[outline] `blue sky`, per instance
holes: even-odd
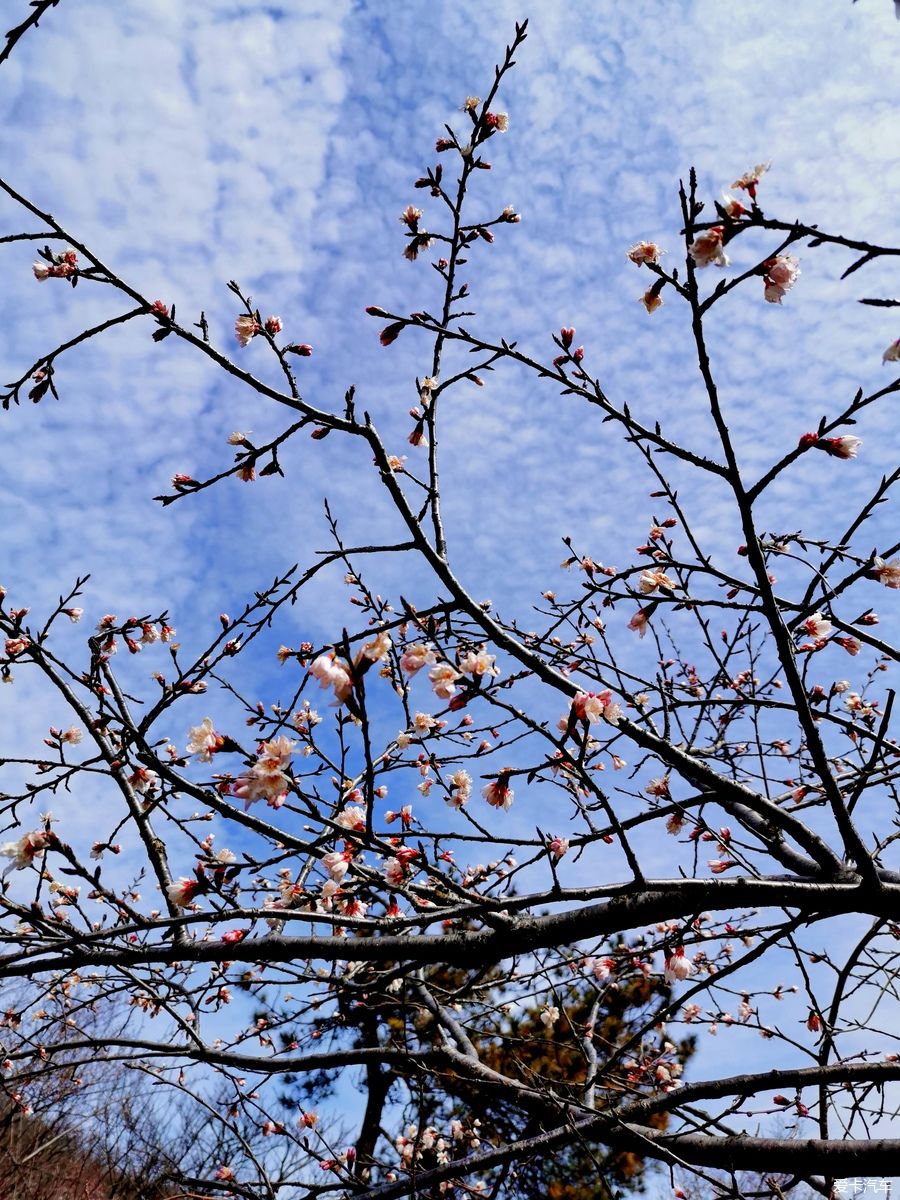
[[[423,196],[411,184],[435,158],[432,144],[468,94],[483,94],[515,20],[530,16],[530,35],[501,98],[511,131],[491,141],[493,171],[477,179],[472,210],[490,217],[511,203],[523,218],[471,257],[470,279],[480,331],[517,338],[533,354],[551,357],[550,333],[571,323],[609,394],[698,447],[713,443],[689,349],[685,315],[672,300],[650,318],[637,301],[647,281],[624,257],[630,243],[646,236],[678,249],[677,181],[694,165],[708,201],[756,161],[773,160],[761,192],[767,212],[896,242],[898,39],[891,0],[792,0],[600,3],[514,2],[271,3],[62,0],[0,70],[0,159],[4,175],[143,291],[175,303],[181,317],[206,311],[215,341],[264,375],[262,346],[235,347],[229,279],[238,280],[264,312],[281,314],[288,336],[316,347],[299,368],[304,395],[322,408],[337,408],[351,383],[396,453],[417,454],[405,441],[426,345],[407,335],[384,351],[366,304],[412,312],[437,295],[427,261],[405,262],[399,212]],[[231,430],[276,431],[279,420],[172,338],[157,346],[137,323],[60,361],[56,378],[62,397],[1,414],[5,468],[0,477],[0,577],[16,603],[41,609],[87,570],[93,575],[83,603],[89,615],[170,609],[182,641],[197,648],[210,639],[220,610],[234,611],[259,585],[327,543],[320,498],[327,493],[350,542],[397,533],[364,455],[335,436],[316,444],[302,437],[283,456],[288,478],[226,485],[163,510],[152,501],[174,472],[211,473],[229,463]],[[532,378],[505,369],[450,404],[443,439],[450,549],[476,593],[523,617],[545,587],[560,587],[561,534],[600,561],[623,561],[646,534],[652,485],[613,432]],[[840,284],[846,253],[800,250],[802,275],[783,306],[768,305],[749,287],[712,322],[724,401],[741,459],[753,475],[856,390],[887,381],[880,354],[900,333],[896,312],[859,307],[858,295],[897,294],[888,266],[873,265]],[[3,247],[4,318],[0,355],[4,382],[84,324],[119,310],[101,289],[35,283],[27,246]],[[774,490],[767,517],[777,527],[829,531],[834,517],[819,456],[810,455]],[[861,497],[896,460],[895,417],[875,412],[860,424],[861,460],[840,466],[839,487]],[[347,617],[332,575],[286,618],[281,640],[331,640]],[[15,688],[0,688],[0,746],[41,736],[52,719],[24,672]],[[717,548],[740,541],[708,483],[689,494],[700,532]],[[385,562],[376,586],[428,602],[428,578],[405,562]],[[274,663],[244,665],[250,688],[277,688]],[[0,201],[1,232],[35,227]]]

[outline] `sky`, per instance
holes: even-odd
[[[407,335],[385,351],[365,305],[414,312],[438,296],[427,261],[405,262],[399,213],[423,196],[411,184],[435,158],[433,144],[469,94],[483,95],[517,18],[530,17],[529,37],[497,105],[510,114],[510,132],[490,142],[493,171],[476,180],[472,210],[489,218],[511,203],[523,217],[471,255],[470,281],[478,329],[549,359],[552,332],[572,324],[609,396],[702,449],[714,445],[679,306],[671,301],[650,317],[637,301],[648,282],[624,255],[639,237],[678,250],[677,183],[693,165],[708,203],[753,163],[772,160],[762,194],[768,213],[896,245],[900,163],[896,125],[899,27],[890,0],[763,0],[738,6],[709,0],[555,3],[414,2],[174,0],[61,0],[0,70],[0,174],[146,294],[175,304],[181,318],[205,311],[215,342],[267,378],[261,346],[236,347],[228,280],[237,280],[266,314],[279,313],[289,338],[315,346],[298,367],[304,396],[322,408],[337,409],[351,383],[395,453],[417,454],[405,442],[426,346]],[[1,413],[0,578],[15,603],[43,610],[81,574],[92,573],[82,602],[88,614],[169,611],[183,643],[198,648],[213,636],[219,611],[233,611],[284,568],[328,546],[321,499],[327,494],[349,543],[397,535],[366,456],[334,435],[321,444],[300,436],[282,456],[287,477],[225,485],[164,509],[152,501],[176,471],[202,476],[228,466],[230,431],[276,432],[281,420],[173,338],[153,344],[150,325],[135,323],[75,351],[56,365],[60,397]],[[450,551],[475,593],[524,618],[544,589],[558,586],[563,533],[598,561],[622,561],[646,535],[653,485],[614,432],[547,385],[507,368],[451,401],[442,443]],[[841,283],[847,252],[800,249],[802,275],[781,307],[748,287],[711,322],[723,400],[742,464],[752,477],[856,391],[888,381],[881,353],[900,333],[896,311],[860,307],[858,296],[897,294],[889,267],[876,263]],[[0,335],[0,378],[13,380],[50,347],[121,308],[103,289],[35,283],[27,244],[0,246],[4,315]],[[835,515],[819,455],[808,455],[771,494],[771,527],[829,532]],[[895,418],[883,410],[860,421],[861,459],[840,466],[842,493],[863,496],[896,461]],[[333,573],[284,619],[280,640],[331,641],[347,617]],[[24,672],[13,688],[0,688],[0,748],[40,738],[53,718]],[[718,549],[741,541],[713,486],[704,481],[687,494],[700,534]],[[406,560],[381,563],[376,588],[427,604],[434,585]],[[250,688],[277,688],[274,662],[245,665]],[[0,199],[0,235],[36,227]],[[25,0],[4,0],[3,20],[18,20]]]

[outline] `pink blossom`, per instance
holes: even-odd
[[[383,870],[386,882],[393,887],[401,887],[404,881],[406,873],[403,865],[395,856],[385,861]]]
[[[385,630],[381,630],[372,641],[365,644],[361,652],[362,657],[372,662],[382,661],[387,657],[392,645],[392,640],[389,633]]]
[[[255,318],[247,314],[241,314],[236,319],[234,328],[237,341],[241,347],[246,347],[249,343],[260,331],[260,327]]]
[[[266,332],[272,336],[274,336],[281,332],[283,328],[282,319],[278,316],[272,315],[267,318],[265,324]]]
[[[782,298],[793,285],[800,272],[798,259],[794,256],[789,254],[782,254],[765,261],[764,291],[765,300],[771,303],[781,303]]]
[[[644,792],[649,795],[659,798],[665,798],[669,797],[669,776],[666,775],[662,777],[651,779],[645,787]]]
[[[811,615],[808,619],[803,622],[802,629],[810,636],[816,639],[827,638],[833,630],[832,622],[823,617],[822,613],[817,611]]]
[[[716,225],[698,235],[689,248],[688,252],[698,268],[704,268],[712,264],[722,267],[726,266],[729,261],[723,250],[723,238],[724,230],[722,226]]]
[[[649,617],[646,609],[639,608],[629,621],[628,626],[629,629],[638,633],[641,640],[645,636],[649,623]]]
[[[656,243],[644,241],[637,241],[627,252],[627,258],[636,265],[650,264],[657,265],[661,256],[664,252]]]
[[[735,861],[727,859],[715,859],[713,860],[708,860],[708,865],[713,874],[720,874],[737,865]]]
[[[23,653],[31,644],[29,638],[22,636],[12,638],[7,638],[5,642],[5,652],[8,657],[13,658]]]
[[[746,190],[751,198],[755,200],[756,196],[756,189],[762,175],[769,170],[771,163],[757,163],[751,170],[746,172],[738,179],[731,184],[731,187],[738,188]]]
[[[600,693],[579,692],[575,696],[572,703],[572,708],[577,718],[593,724],[605,719],[608,723],[616,725],[621,717],[621,708],[619,704],[613,701],[612,694],[608,689]]]
[[[438,699],[449,700],[459,691],[455,683],[461,676],[447,663],[439,663],[428,672],[434,693]]]
[[[335,818],[336,824],[349,831],[358,832],[364,831],[366,826],[366,813],[364,808],[351,805],[341,811]]]
[[[224,742],[223,737],[217,733],[213,726],[212,718],[206,717],[199,725],[190,729],[186,753],[197,757],[197,761],[206,763],[210,762],[213,754],[220,750]]]
[[[895,559],[888,563],[876,556],[874,562],[873,577],[885,587],[893,589],[900,589],[900,559]]]
[[[200,888],[200,884],[196,878],[181,877],[167,886],[166,893],[170,903],[177,907],[184,908],[190,907]]]
[[[601,959],[593,959],[589,960],[591,972],[598,981],[601,982],[608,978],[610,974],[614,972],[616,965],[615,960],[610,957],[605,957]]]
[[[77,267],[77,256],[75,251],[68,250],[61,255],[55,254],[53,264],[39,261],[34,262],[32,268],[35,277],[40,283],[50,278],[67,278],[75,274]]]
[[[683,981],[695,973],[696,969],[694,962],[684,954],[684,946],[678,945],[673,954],[666,957],[664,974],[666,982]]]
[[[495,113],[488,111],[484,117],[484,123],[487,128],[493,130],[503,133],[507,131],[509,126],[509,119],[507,114],[503,112]]]
[[[661,294],[663,280],[651,286],[639,299],[649,315],[654,312],[664,304]]]
[[[19,871],[32,864],[35,858],[53,843],[55,835],[49,831],[33,831],[27,833],[17,840],[0,846],[0,855],[13,859],[15,868]]]
[[[448,797],[448,802],[452,807],[459,809],[463,807],[471,797],[472,777],[465,769],[460,769],[448,778],[448,783],[453,790]]]
[[[347,873],[352,856],[352,851],[333,851],[323,856],[321,860],[323,866],[329,874],[331,880],[339,883]]]
[[[673,812],[668,818],[666,822],[666,829],[669,834],[677,836],[681,831],[686,823],[686,819],[682,813],[678,812]]]
[[[499,776],[496,780],[489,783],[482,789],[482,795],[490,806],[508,811],[514,801],[514,791],[508,785],[509,775],[504,773]]]
[[[860,651],[861,647],[861,643],[858,638],[847,636],[849,637],[837,637],[833,640],[843,648],[852,656],[856,656]]]
[[[433,649],[423,643],[416,643],[406,647],[400,658],[400,666],[403,671],[410,676],[414,675],[424,667],[433,665],[437,660]]]
[[[343,704],[351,694],[353,685],[349,666],[344,660],[336,656],[336,652],[332,651],[318,656],[309,667],[309,674],[318,680],[322,689],[333,688],[337,704]]]
[[[644,594],[649,594],[660,588],[672,591],[676,586],[675,582],[661,569],[646,568],[642,571],[638,582],[639,590]]]
[[[897,341],[892,342],[884,352],[882,359],[883,364],[890,362],[895,362],[900,361],[900,339],[895,340]]]
[[[863,440],[853,435],[841,435],[833,438],[819,439],[817,445],[831,455],[845,460],[856,458],[858,450]]]
[[[553,836],[548,843],[548,848],[553,857],[558,861],[567,853],[570,847],[569,839],[558,836]]]
[[[286,800],[292,782],[285,769],[289,766],[295,743],[282,735],[275,739],[259,744],[257,761],[232,785],[234,794],[244,800],[246,809],[259,799],[265,798],[270,807],[280,808]]]
[[[495,664],[495,656],[489,654],[482,648],[477,651],[469,651],[458,663],[459,669],[461,673],[473,675],[476,679],[486,675],[497,676],[499,672]]]
[[[748,213],[748,209],[742,203],[742,202],[727,192],[723,192],[720,204],[727,216],[733,220],[737,220]]]

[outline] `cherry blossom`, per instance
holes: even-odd
[[[857,457],[857,452],[862,443],[862,439],[853,435],[841,435],[836,437],[819,439],[818,446],[834,457],[842,459],[852,459]]]
[[[658,589],[664,589],[671,592],[676,586],[675,582],[661,569],[647,568],[641,572],[639,579],[639,590],[644,594],[649,594]]]
[[[167,886],[166,893],[170,903],[177,907],[186,908],[191,906],[200,889],[201,885],[196,878],[181,877]]]
[[[336,704],[343,704],[351,694],[353,686],[350,668],[346,661],[338,657],[333,650],[317,657],[308,668],[309,674],[318,680],[322,689],[333,688]]]
[[[872,574],[875,579],[885,587],[893,589],[900,589],[900,559],[895,559],[887,562],[876,556],[873,561],[874,567]]]
[[[514,801],[514,791],[508,786],[508,775],[503,774],[493,781],[487,784],[482,790],[482,795],[490,806],[508,811]]]
[[[741,201],[727,192],[723,192],[721,196],[720,206],[728,217],[734,220],[738,220],[743,216],[747,215],[749,211]]]
[[[858,655],[861,648],[861,644],[860,639],[850,636],[844,637],[835,637],[834,642],[843,648],[852,656]]]
[[[833,630],[833,626],[831,622],[823,617],[822,613],[818,611],[814,613],[802,623],[802,629],[810,636],[814,638],[819,639],[828,637]]]
[[[897,339],[889,345],[883,354],[882,359],[883,364],[900,361],[900,339]]]
[[[437,661],[433,649],[423,643],[416,643],[406,647],[400,658],[400,666],[402,671],[411,676],[415,674],[424,667],[433,665]]]
[[[768,260],[764,264],[765,271],[764,280],[764,299],[771,303],[781,303],[783,297],[792,286],[800,272],[799,261],[795,256],[788,254],[782,254]]]
[[[186,753],[196,756],[198,762],[210,763],[213,754],[220,750],[224,742],[223,737],[215,731],[211,717],[206,717],[200,724],[190,729]]]
[[[50,830],[28,832],[16,841],[9,842],[0,846],[0,855],[14,860],[11,865],[20,870],[32,864],[35,858],[54,842],[55,836]]]
[[[435,696],[440,699],[447,700],[451,699],[458,691],[457,681],[461,676],[447,663],[440,663],[429,671],[429,676]]]
[[[558,861],[564,857],[568,852],[570,845],[569,839],[559,836],[552,836],[548,842],[548,848],[554,859]]]
[[[666,956],[665,961],[664,976],[667,983],[672,983],[676,981],[682,981],[688,978],[696,972],[696,967],[693,961],[685,955],[683,945],[679,945],[672,954]]]
[[[469,772],[461,768],[448,777],[448,782],[452,790],[447,798],[448,804],[457,809],[461,808],[470,800],[473,780]]]
[[[381,630],[373,640],[365,644],[361,652],[362,657],[372,662],[383,661],[388,655],[393,642],[388,631]]]
[[[641,640],[645,636],[649,623],[649,615],[646,609],[639,608],[636,613],[632,616],[628,623],[628,628],[633,631],[637,632]]]
[[[354,805],[350,805],[339,812],[335,818],[335,822],[343,828],[349,831],[360,832],[364,831],[366,827],[366,812],[364,808]]]
[[[656,243],[645,241],[637,241],[627,252],[627,258],[636,265],[650,264],[657,265],[662,254],[666,253]]]
[[[33,263],[32,270],[37,281],[43,282],[50,278],[67,278],[75,274],[77,267],[77,256],[75,251],[70,249],[60,254],[54,254],[52,262],[37,261]]]
[[[727,266],[729,261],[724,252],[723,245],[724,227],[717,225],[697,235],[687,251],[698,268],[704,268],[712,264],[722,267]]]
[[[323,856],[321,860],[322,865],[329,874],[332,881],[339,883],[347,874],[352,856],[352,851],[333,851]]]
[[[716,859],[708,861],[708,865],[713,874],[721,874],[737,865],[735,861],[728,859]]]
[[[264,799],[273,808],[280,808],[285,801],[292,782],[286,771],[296,744],[284,736],[280,736],[274,740],[260,743],[257,760],[250,769],[243,774],[234,782],[232,790],[236,796],[244,801],[246,809],[259,799]]]
[[[612,693],[607,690],[600,693],[579,692],[575,696],[572,703],[572,710],[577,718],[593,724],[605,720],[612,725],[616,725],[621,717],[621,706],[613,700]]]
[[[241,347],[246,347],[255,336],[260,333],[260,326],[254,317],[246,314],[242,314],[236,318],[235,325],[235,336],[238,342]]]
[[[482,648],[477,651],[470,650],[458,662],[459,671],[464,674],[470,674],[476,678],[480,678],[486,675],[497,676],[499,672],[496,663],[495,656],[489,654]]]
[[[661,295],[661,291],[665,281],[659,281],[655,283],[639,298],[648,314],[651,314],[661,307],[664,303]]]
[[[762,175],[770,169],[772,163],[767,162],[756,164],[752,169],[746,172],[731,184],[731,187],[746,190],[751,199],[755,200],[757,187]]]

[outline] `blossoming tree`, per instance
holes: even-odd
[[[405,456],[385,441],[350,389],[340,412],[303,393],[296,364],[312,354],[234,285],[236,346],[142,293],[6,180],[0,186],[41,228],[2,239],[38,242],[34,276],[45,288],[104,285],[126,308],[40,356],[5,393],[3,407],[56,394],[56,366],[70,349],[124,322],[150,323],[157,343],[176,338],[291,421],[266,444],[234,432],[235,460],[207,479],[176,473],[162,504],[181,503],[226,479],[280,474],[279,449],[292,436],[362,445],[405,533],[402,539],[334,545],[223,616],[201,653],[186,655],[165,615],[82,614],[78,582],[52,612],[31,613],[12,580],[0,610],[3,678],[40,675],[72,722],[5,765],[30,777],[1,798],[10,839],[0,909],[0,979],[25,981],[26,997],[9,1016],[5,1084],[25,1106],[35,1078],[97,1059],[100,1048],[84,1017],[102,1007],[119,1014],[101,1049],[191,1097],[227,1129],[249,1121],[265,1138],[193,1183],[207,1194],[377,1197],[515,1195],[537,1159],[577,1148],[580,1163],[601,1163],[608,1152],[636,1154],[676,1173],[679,1193],[743,1170],[765,1170],[828,1195],[837,1178],[889,1174],[899,1154],[900,1045],[892,1027],[900,875],[888,865],[896,835],[898,762],[887,673],[897,656],[873,608],[900,589],[900,544],[885,544],[877,516],[900,471],[878,480],[865,502],[841,515],[842,537],[758,524],[803,455],[820,455],[823,473],[854,470],[862,441],[850,431],[864,410],[896,399],[900,378],[842,401],[753,478],[742,468],[719,391],[708,317],[748,288],[762,304],[800,303],[800,253],[827,244],[846,250],[849,272],[900,250],[772,215],[764,202],[765,164],[745,173],[720,200],[701,199],[693,173],[680,190],[680,249],[640,240],[626,254],[645,278],[648,315],[666,302],[686,310],[715,453],[694,448],[607,391],[571,327],[548,334],[545,354],[475,324],[462,266],[520,219],[513,208],[474,218],[479,177],[509,123],[498,96],[527,31],[519,26],[485,98],[469,97],[415,186],[433,204],[402,212],[406,259],[431,262],[437,283],[433,311],[393,312],[362,297],[387,349],[400,337],[417,340],[424,363]],[[653,482],[644,540],[630,562],[604,566],[600,547],[567,545],[573,588],[546,592],[528,632],[460,581],[442,513],[440,414],[456,389],[509,366],[584,407],[584,421],[605,421]],[[336,614],[330,643],[281,647],[291,698],[274,706],[243,698],[230,675],[326,564],[344,570],[354,621]],[[739,548],[705,545],[686,486],[673,476],[710,485],[743,531]],[[96,799],[97,838],[85,846],[45,810],[51,797],[87,785]],[[440,599],[381,595],[378,566],[390,554],[419,560]],[[282,1095],[321,1097],[351,1079],[363,1095],[331,1121],[308,1105],[287,1116]],[[115,651],[153,659],[150,689],[132,696],[115,664]],[[716,1033],[727,1054],[683,1072],[686,1038]],[[59,628],[85,617],[83,657],[64,661],[56,652]],[[253,355],[271,355],[283,382],[275,387],[254,375]],[[503,1125],[483,1130],[474,1095],[503,1110]],[[606,1019],[623,994],[642,998],[627,1022]],[[883,353],[887,364],[900,362],[900,339]]]

